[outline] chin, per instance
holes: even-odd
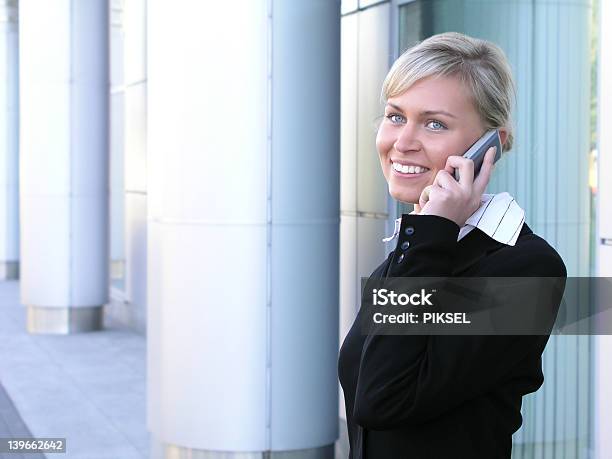
[[[404,203],[411,204],[416,204],[419,202],[420,192],[417,195],[415,191],[408,190],[390,190],[390,195],[396,200]]]

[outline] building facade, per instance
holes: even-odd
[[[515,145],[497,167],[487,192],[509,191],[526,211],[527,224],[561,253],[571,277],[612,276],[612,190],[609,186],[612,142],[603,127],[611,116],[612,39],[600,24],[612,23],[612,8],[606,0],[382,0],[239,0],[232,2],[137,0],[56,0],[44,2],[4,0],[0,36],[3,114],[0,118],[0,194],[0,276],[21,278],[22,303],[28,308],[30,332],[68,333],[99,328],[104,317],[148,336],[148,426],[158,445],[158,457],[334,457],[347,455],[344,405],[336,374],[337,351],[359,308],[360,278],[368,276],[393,247],[380,241],[400,214],[413,209],[390,198],[375,149],[376,122],[382,114],[381,84],[392,62],[409,46],[439,32],[455,31],[497,42],[508,55],[516,80]],[[612,344],[606,336],[552,336],[543,357],[544,387],[523,399],[523,426],[514,435],[513,457],[605,457],[612,448],[606,434],[612,426],[612,400],[606,393],[612,370],[605,357]]]

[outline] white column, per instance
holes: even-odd
[[[597,257],[597,277],[612,277],[612,132],[608,127],[612,122],[612,29],[612,5],[609,1],[603,0],[599,2],[600,14],[599,36],[600,43],[598,86],[598,133],[599,137],[598,154],[597,233],[596,237]],[[608,458],[612,449],[612,391],[612,361],[610,357],[612,350],[612,335],[599,335],[594,337],[594,417],[593,421],[594,431],[594,459]]]
[[[337,397],[339,203],[339,1],[250,0],[219,2],[148,0],[148,14],[148,262],[148,426],[160,446],[159,457],[332,458],[338,428]]]
[[[0,0],[0,176],[0,280],[17,278],[19,267],[19,225],[18,202],[18,75],[18,15],[17,0]]]
[[[20,127],[20,164],[21,258],[21,302],[28,307],[28,331],[34,332],[66,333],[100,328],[102,307],[108,300],[109,258],[108,239],[108,143],[109,67],[108,58],[109,8],[106,0],[48,0],[44,1],[22,0],[20,4],[20,79],[21,114]]]

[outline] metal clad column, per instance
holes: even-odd
[[[268,217],[271,242],[271,295],[269,307],[271,314],[271,447],[273,451],[331,445],[330,458],[338,432],[337,356],[339,317],[340,132],[340,19],[339,2],[299,2],[282,0],[273,2],[272,16],[271,114],[272,118],[271,171],[271,213]]]
[[[159,447],[152,457],[260,458],[264,457],[307,458],[333,457],[333,444],[337,436],[338,267],[339,189],[339,2],[306,2],[255,0],[216,2],[151,0],[147,3],[148,91],[148,260],[148,425]]]
[[[18,134],[19,126],[18,115],[18,16],[17,0],[0,0],[0,79],[2,83],[0,89],[0,144],[0,280],[17,278],[19,269],[19,226],[18,203]]]
[[[25,0],[20,3],[20,95],[21,99],[20,152],[21,169],[20,192],[22,269],[21,278],[21,302],[28,307],[28,331],[33,332],[66,333],[95,329],[101,327],[102,307],[108,300],[108,117],[109,65],[108,60],[109,8],[106,0],[50,0],[43,2]]]

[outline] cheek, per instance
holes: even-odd
[[[391,149],[395,140],[392,136],[390,132],[386,128],[381,126],[377,132],[376,141],[376,147],[378,152],[381,156],[387,154]]]
[[[427,150],[427,155],[432,168],[439,170],[444,169],[446,164],[446,161],[449,155],[448,151],[444,148],[431,148]]]
[[[452,155],[462,154],[463,150],[463,146],[465,143],[464,139],[453,136],[449,136],[429,144],[427,151],[430,162],[437,170],[443,170],[446,165],[447,158]]]

